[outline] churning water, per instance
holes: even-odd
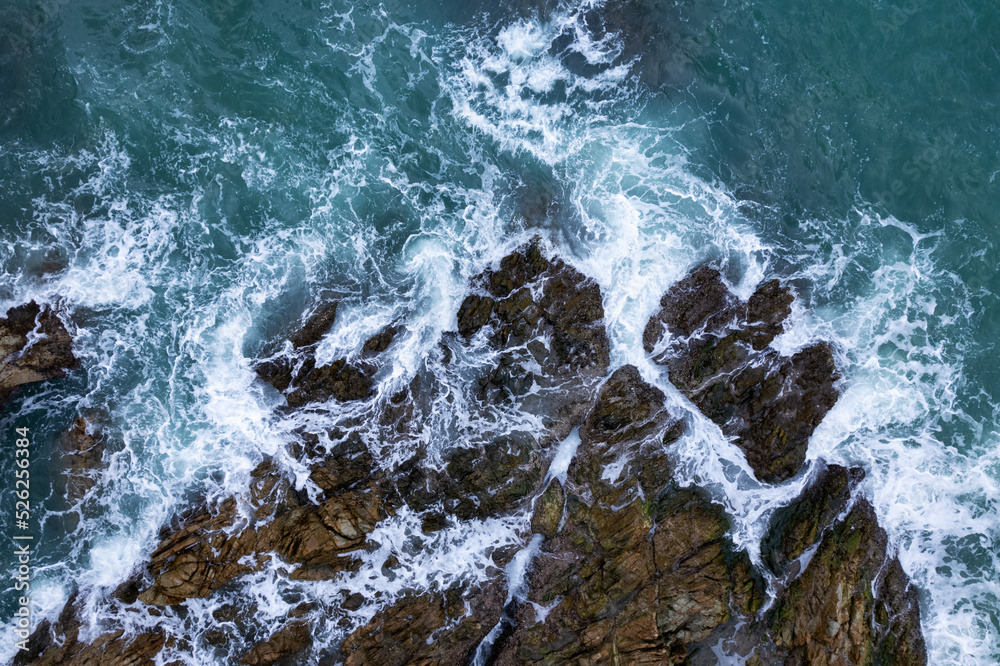
[[[117,626],[136,632],[154,624],[192,639],[189,652],[163,655],[205,665],[214,659],[198,639],[215,623],[211,610],[236,599],[264,627],[284,618],[302,597],[318,600],[315,641],[331,644],[403,592],[491,576],[482,556],[499,545],[531,550],[527,515],[451,523],[414,549],[421,519],[404,510],[375,529],[359,570],[328,582],[289,581],[291,566],[275,561],[227,592],[152,616],[138,605],[123,613],[109,593],[147,559],[166,520],[197,498],[220,499],[245,491],[251,470],[268,455],[308,492],[307,472],[287,450],[299,433],[369,413],[438,360],[437,341],[450,329],[471,277],[534,235],[601,285],[614,366],[632,362],[693,425],[676,450],[685,482],[706,486],[734,517],[734,540],[755,554],[770,512],[796,496],[805,479],[774,487],[758,484],[739,450],[677,393],[641,348],[641,331],[665,289],[700,262],[715,261],[744,298],[765,276],[787,279],[797,293],[792,325],[774,344],[787,352],[822,338],[836,343],[843,395],[812,438],[808,456],[866,468],[865,489],[920,594],[923,628],[934,664],[978,664],[1000,660],[1000,382],[995,331],[1000,330],[1000,8],[992,2],[850,0],[820,7],[785,0],[546,4],[511,3],[194,0],[7,0],[0,13],[0,306],[34,300],[55,304],[66,317],[83,367],[65,380],[32,386],[5,407],[3,433],[28,424],[35,436],[35,516],[39,522],[33,601],[37,618],[57,616],[70,593],[79,590],[92,636]],[[371,400],[280,412],[281,397],[257,379],[251,363],[278,350],[293,323],[320,297],[340,300],[337,323],[318,348],[319,361],[358,356],[363,341],[392,321],[405,324]],[[80,413],[101,413],[111,437],[99,481],[76,506],[59,497],[44,458],[57,456],[52,440]],[[531,413],[504,412],[470,425],[464,389],[456,382],[413,443],[367,441],[385,466],[407,459],[418,444],[438,455],[475,429],[530,430],[540,427]],[[490,352],[473,345],[458,367],[484,366]],[[343,592],[365,594],[365,606],[348,614],[339,605]],[[13,452],[5,446],[0,473],[12,479]],[[10,590],[0,601],[6,619],[16,603]],[[390,577],[381,567],[391,556],[400,562]],[[0,656],[13,657],[13,642],[3,641]],[[6,494],[0,524],[10,528]]]

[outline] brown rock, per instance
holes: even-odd
[[[581,432],[581,446],[568,474],[563,527],[546,543],[530,575],[528,602],[520,607],[512,634],[496,646],[496,664],[555,663],[601,664],[606,663],[658,664],[683,662],[692,645],[707,638],[735,613],[755,613],[761,595],[745,557],[737,556],[725,535],[730,525],[722,512],[695,489],[680,489],[671,481],[669,463],[661,454],[660,440],[673,421],[663,407],[664,395],[642,381],[636,368],[627,366],[616,371],[603,386]],[[548,608],[544,621],[539,621],[534,608]],[[608,468],[621,467],[616,477]]]
[[[319,305],[310,316],[304,325],[290,337],[293,347],[297,349],[314,345],[319,342],[331,327],[335,321],[338,304],[335,300]]]
[[[340,401],[349,401],[367,398],[371,394],[373,377],[376,367],[367,364],[361,365],[350,364],[346,359],[338,359],[327,365],[316,366],[315,347],[335,321],[337,303],[330,303],[319,307],[301,328],[290,336],[293,348],[292,354],[282,354],[258,364],[255,370],[260,378],[285,394],[289,407],[298,407],[313,402],[322,402],[334,398]]]
[[[309,623],[305,621],[291,621],[265,641],[257,644],[242,658],[241,663],[251,666],[270,666],[289,656],[303,652],[312,644],[312,638]]]
[[[43,308],[33,301],[10,309],[0,321],[0,402],[9,398],[17,387],[26,384],[65,376],[66,370],[74,368],[79,364],[72,351],[72,340],[64,325],[49,307]]]
[[[774,573],[783,575],[789,563],[796,559],[817,542],[834,521],[848,507],[854,488],[864,477],[864,470],[860,468],[849,469],[836,465],[830,465],[823,468],[812,483],[789,505],[776,511],[772,516],[768,533],[761,545],[761,554]]]
[[[82,643],[79,637],[81,626],[76,607],[75,595],[68,602],[54,627],[46,620],[40,623],[29,639],[27,651],[18,652],[13,662],[16,666],[30,665],[35,666],[154,666],[156,657],[168,641],[163,632],[153,631],[129,638],[120,630],[101,635],[91,643]]]
[[[920,632],[919,613],[915,590],[909,584],[897,559],[888,556],[886,534],[878,525],[872,508],[865,499],[859,499],[846,517],[826,533],[805,571],[788,586],[766,618],[765,647],[773,641],[775,650],[762,652],[768,663],[813,664],[818,666],[874,663],[915,665],[926,663],[925,646]]]
[[[500,619],[504,593],[497,583],[478,590],[466,590],[460,587],[451,588],[441,594],[411,595],[378,613],[372,621],[349,635],[342,646],[345,666],[401,666],[408,664],[419,666],[467,664],[478,646]]]
[[[381,353],[388,349],[398,333],[402,331],[402,327],[397,325],[390,325],[385,327],[378,333],[370,338],[363,344],[362,351],[363,355],[368,356],[373,356]]]
[[[822,342],[803,349],[788,359],[767,346],[783,329],[782,321],[789,315],[793,295],[775,279],[760,286],[744,305],[727,290],[717,270],[703,266],[669,289],[661,300],[661,310],[650,319],[643,336],[645,350],[655,354],[656,362],[668,365],[671,381],[729,436],[735,438],[758,478],[769,483],[781,482],[797,473],[804,462],[809,437],[839,396],[834,384],[839,377],[829,345]],[[662,339],[665,330],[672,334],[665,348]]]
[[[287,562],[306,565],[306,578],[324,571],[327,578],[355,566],[355,562],[344,555],[361,547],[367,535],[384,515],[381,495],[375,485],[359,483],[328,496],[319,504],[301,503],[283,478],[275,472],[269,463],[262,463],[254,473],[249,509],[252,513],[249,522],[240,512],[235,498],[228,499],[214,509],[203,507],[180,519],[177,526],[163,534],[161,543],[151,557],[149,568],[155,582],[138,596],[140,600],[151,605],[171,605],[193,597],[205,597],[232,580],[264,566],[273,552]]]
[[[102,470],[102,462],[105,446],[105,438],[94,418],[89,421],[81,416],[56,440],[56,449],[62,453],[61,461],[64,468],[65,483],[64,496],[70,504],[77,503],[95,485]]]
[[[559,259],[547,259],[537,239],[500,260],[498,268],[487,270],[472,279],[472,291],[463,302],[458,313],[458,331],[466,340],[486,328],[490,346],[502,352],[498,365],[480,380],[480,400],[486,404],[497,404],[513,400],[525,411],[543,415],[557,439],[566,435],[592,397],[592,386],[606,374],[609,363],[610,348],[604,325],[604,313],[600,288],[596,283]]]
[[[548,537],[555,536],[562,518],[565,501],[565,494],[561,484],[557,479],[553,479],[545,491],[537,498],[531,524],[533,532]]]

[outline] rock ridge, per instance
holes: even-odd
[[[379,523],[404,511],[417,514],[424,537],[462,521],[528,514],[522,549],[497,548],[487,554],[495,574],[485,582],[458,579],[444,589],[407,590],[360,626],[348,626],[340,646],[316,647],[318,606],[305,599],[280,625],[266,632],[250,628],[239,607],[217,608],[219,627],[204,638],[220,654],[244,664],[448,665],[471,663],[476,653],[490,666],[542,664],[713,664],[717,645],[755,664],[926,664],[917,596],[862,490],[864,472],[816,461],[802,495],[774,513],[761,543],[762,569],[731,540],[731,517],[706,490],[677,482],[673,446],[686,433],[685,420],[667,410],[664,392],[631,364],[611,369],[600,286],[558,258],[549,258],[536,238],[474,278],[456,316],[456,333],[441,342],[442,358],[483,345],[499,360],[469,380],[477,409],[515,406],[540,418],[540,432],[483,435],[470,446],[447,448],[439,465],[428,465],[420,445],[411,459],[392,466],[381,465],[351,423],[328,433],[301,433],[289,450],[307,464],[316,495],[297,490],[272,459],[255,468],[247,494],[195,506],[166,525],[146,567],[114,592],[122,604],[158,609],[217,594],[275,558],[291,565],[298,581],[329,581],[355,570]],[[791,311],[792,291],[776,280],[763,283],[745,303],[731,294],[717,269],[701,266],[667,291],[645,329],[644,346],[678,389],[739,444],[760,480],[776,484],[802,472],[809,436],[838,397],[833,349],[821,342],[785,357],[771,346]],[[402,328],[396,322],[365,342],[356,360],[316,368],[315,348],[336,319],[336,303],[318,308],[288,340],[287,352],[259,363],[258,374],[286,396],[289,410],[330,399],[359,400],[370,396],[381,355]],[[72,598],[57,623],[39,625],[18,664],[151,665],[165,647],[184,647],[162,631],[130,637],[110,631],[89,644],[81,641],[77,602]],[[421,376],[381,408],[377,423],[405,442],[425,415],[422,402],[436,391],[434,376]],[[522,586],[512,591],[504,573],[518,557],[527,563]],[[576,447],[568,466],[549,469],[563,444]],[[344,609],[359,609],[366,600],[355,594],[341,603]]]

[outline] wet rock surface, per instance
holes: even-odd
[[[847,515],[824,534],[815,553],[803,573],[792,581],[764,620],[766,638],[756,664],[922,664],[926,663],[925,645],[920,630],[919,611],[916,591],[909,583],[897,558],[889,555],[886,533],[878,526],[874,510],[865,499],[859,498]]]
[[[11,308],[0,321],[0,404],[10,398],[18,386],[65,376],[67,370],[77,367],[78,361],[72,352],[72,339],[65,327],[51,308],[39,306],[35,301]]]
[[[156,663],[156,658],[169,639],[164,633],[155,631],[129,637],[120,630],[103,634],[89,643],[81,640],[81,627],[75,597],[71,597],[54,626],[44,619],[34,631],[28,641],[28,650],[18,652],[13,661],[14,666],[30,665],[39,666],[151,666]]]
[[[82,499],[95,484],[102,471],[102,461],[105,449],[106,438],[97,419],[92,415],[89,419],[83,417],[77,418],[71,426],[56,439],[56,450],[61,453],[61,463],[63,470],[61,489],[67,502],[71,505]]]
[[[689,646],[708,636],[734,613],[753,613],[760,601],[760,591],[726,536],[729,524],[723,512],[698,490],[678,487],[672,480],[671,466],[661,448],[662,433],[674,421],[663,407],[663,393],[642,381],[636,368],[627,366],[616,371],[602,389],[580,432],[581,446],[568,473],[561,527],[545,544],[529,578],[528,603],[521,605],[514,630],[496,649],[496,664],[555,663],[681,663],[688,656]]]
[[[205,597],[236,578],[262,568],[273,554],[290,563],[303,565],[293,575],[311,579],[328,578],[357,564],[347,554],[362,547],[366,536],[385,515],[381,495],[375,482],[369,479],[370,470],[347,465],[353,476],[346,473],[327,486],[330,492],[317,504],[299,498],[269,462],[264,462],[254,471],[249,504],[241,508],[235,498],[229,498],[216,507],[203,507],[178,520],[178,524],[165,531],[163,540],[151,557],[149,570],[155,581],[137,597],[145,603],[158,606],[177,604],[189,598]]]
[[[290,336],[291,352],[278,354],[273,358],[257,364],[256,370],[259,377],[284,394],[289,407],[296,408],[307,404],[335,399],[342,402],[365,399],[371,395],[374,375],[378,365],[365,361],[352,362],[345,358],[337,359],[326,365],[317,365],[316,347],[335,322],[338,304],[334,302],[321,305],[317,308],[302,327]],[[364,343],[361,356],[367,358],[378,355],[389,347],[398,331],[399,327],[391,326],[384,329]]]
[[[755,664],[922,664],[926,661],[916,595],[861,492],[862,470],[820,464],[800,497],[774,513],[761,546],[762,571],[730,539],[731,519],[705,490],[678,484],[671,450],[687,426],[665,408],[665,394],[631,365],[607,374],[611,357],[598,285],[558,259],[547,258],[536,240],[476,277],[457,315],[458,333],[444,336],[439,369],[482,345],[498,362],[470,380],[479,409],[511,407],[539,417],[539,432],[477,433],[432,461],[424,442],[407,461],[385,466],[353,422],[322,433],[301,432],[289,452],[304,464],[319,495],[298,491],[270,460],[257,467],[246,495],[196,507],[166,526],[145,570],[114,592],[122,603],[156,608],[210,596],[274,559],[297,565],[290,577],[299,581],[330,581],[359,567],[358,551],[372,547],[369,537],[379,523],[406,510],[419,520],[405,547],[417,548],[462,522],[523,515],[522,552],[510,545],[487,552],[489,580],[460,580],[403,593],[360,626],[340,618],[347,634],[337,653],[314,647],[317,617],[305,603],[268,632],[253,627],[234,605],[220,606],[214,613],[221,627],[204,638],[219,653],[253,666],[275,664],[468,664],[478,651],[487,664],[715,664],[715,647],[728,644]],[[823,343],[784,358],[770,346],[790,312],[792,293],[775,280],[764,284],[744,303],[731,294],[716,270],[701,267],[668,291],[646,329],[643,344],[684,394],[738,443],[760,479],[776,483],[800,471],[809,436],[836,399],[834,357]],[[290,408],[328,399],[349,400],[368,397],[381,355],[403,329],[395,322],[364,343],[356,360],[316,368],[315,349],[336,318],[336,305],[320,308],[289,340],[290,351],[259,365],[258,374],[285,394]],[[80,626],[72,600],[56,627],[40,626],[20,663],[147,664],[172,639],[158,632],[132,638],[110,632],[87,646],[78,640]],[[438,395],[434,378],[418,377],[387,401],[382,400],[370,426],[382,445],[408,444]],[[72,427],[83,468],[96,454],[85,422]],[[569,466],[549,471],[561,442],[570,444],[579,440]],[[506,574],[516,562],[528,563],[518,591],[509,590]],[[365,595],[344,593],[342,607],[353,613],[367,605]],[[392,578],[399,563],[391,556],[380,572]],[[765,575],[776,598],[765,606]]]
[[[451,588],[443,593],[408,596],[377,615],[371,622],[355,631],[347,638],[342,647],[345,666],[382,666],[410,664],[467,664],[481,642],[499,620],[505,592],[498,583],[480,589],[470,590],[460,586]]]
[[[791,504],[776,511],[772,516],[768,532],[762,544],[761,555],[773,572],[779,575],[787,571],[789,565],[817,543],[822,535],[849,506],[855,488],[864,477],[863,469],[831,465],[823,467],[812,483]]]
[[[307,649],[312,644],[312,638],[309,622],[302,620],[297,620],[289,623],[277,631],[268,639],[259,643],[244,655],[240,663],[249,666],[270,666],[281,663],[297,663],[295,656]]]
[[[457,317],[458,332],[466,341],[484,331],[490,348],[503,352],[495,368],[480,380],[480,401],[495,405],[516,399],[524,410],[542,415],[561,436],[569,431],[568,424],[577,420],[591,397],[593,384],[606,374],[610,360],[610,346],[604,325],[604,312],[600,289],[597,283],[559,259],[545,257],[540,241],[535,240],[502,259],[496,269],[488,269],[473,279],[472,291],[461,304]]]
[[[788,288],[773,280],[760,286],[745,304],[730,293],[717,269],[701,266],[671,288],[661,299],[661,310],[650,318],[643,335],[644,348],[669,369],[670,381],[720,427],[727,436],[733,437],[760,481],[779,483],[798,473],[803,464],[809,437],[840,395],[834,385],[839,377],[830,346],[824,343],[815,343],[786,358],[769,346],[774,337],[782,332],[793,298]]]

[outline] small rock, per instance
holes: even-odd
[[[373,356],[381,353],[388,349],[398,333],[402,331],[402,326],[390,325],[384,328],[378,333],[370,338],[363,344],[362,351],[363,356]]]
[[[6,313],[6,317],[0,320],[0,402],[9,399],[17,387],[26,384],[65,376],[67,370],[77,367],[79,363],[72,351],[72,339],[65,327],[49,306],[41,308],[35,301],[12,308]],[[29,337],[34,339],[29,343]]]
[[[240,663],[250,666],[270,666],[289,656],[304,652],[312,643],[312,637],[309,623],[305,621],[294,621],[288,623],[265,641],[257,644],[250,651],[245,654]]]
[[[63,473],[65,477],[65,496],[69,503],[76,504],[95,485],[102,470],[102,462],[105,446],[105,438],[97,424],[84,418],[79,418],[56,440],[56,447],[62,454],[62,463],[65,469]]]
[[[289,407],[293,408],[314,402],[323,402],[333,398],[341,402],[365,399],[371,395],[375,367],[370,365],[357,366],[344,359],[338,359],[327,365],[316,366],[315,347],[334,322],[337,308],[336,302],[319,307],[302,328],[290,337],[294,351],[292,355],[281,355],[257,365],[256,372],[261,379],[284,393]]]
[[[149,568],[155,582],[138,596],[146,604],[160,606],[177,604],[188,598],[205,597],[232,580],[262,567],[274,552],[286,562],[305,565],[300,572],[305,575],[328,571],[330,576],[355,566],[355,561],[341,555],[363,547],[366,536],[384,515],[383,497],[374,482],[331,495],[320,504],[301,503],[286,481],[265,461],[254,472],[250,498],[257,524],[246,524],[234,498],[229,498],[214,509],[203,507],[180,519],[176,527],[165,532],[161,543],[151,557]]]

